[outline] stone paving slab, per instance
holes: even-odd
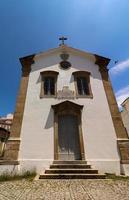
[[[129,180],[40,180],[34,181],[24,180],[21,180],[17,181],[0,182],[0,200],[129,200]]]

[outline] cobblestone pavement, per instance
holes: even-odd
[[[21,180],[19,181],[15,181],[1,182],[0,185],[0,200],[129,200],[129,179],[128,181],[124,180],[72,180],[43,180],[33,181],[25,180]]]

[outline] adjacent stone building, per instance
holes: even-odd
[[[129,97],[121,104],[123,109],[121,112],[121,116],[124,124],[124,126],[126,129],[129,137]]]
[[[4,152],[6,148],[6,143],[10,135],[10,131],[12,124],[13,118],[13,114],[9,114],[5,117],[0,117],[0,157],[2,158],[4,156]]]

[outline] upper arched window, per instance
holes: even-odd
[[[90,77],[90,72],[82,71],[75,71],[77,72],[73,72],[74,79],[76,92],[76,96],[79,98],[85,97],[88,98],[93,98],[92,91],[91,92]]]
[[[41,88],[40,97],[42,98],[47,97],[45,98],[52,97],[56,97],[57,93],[57,77],[59,73],[55,71],[44,71],[40,73],[41,75]]]

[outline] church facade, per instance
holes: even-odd
[[[19,92],[17,99],[16,108],[14,115],[13,125],[11,131],[10,136],[7,142],[5,152],[0,162],[1,163],[0,170],[3,171],[7,169],[10,170],[30,170],[35,168],[38,173],[47,168],[55,160],[67,161],[76,160],[85,160],[102,173],[112,173],[129,175],[129,141],[128,136],[124,128],[108,74],[107,66],[110,60],[106,58],[79,50],[63,44],[58,47],[59,48],[52,49],[46,52],[33,55],[22,58],[20,60],[22,67],[22,74]]]

